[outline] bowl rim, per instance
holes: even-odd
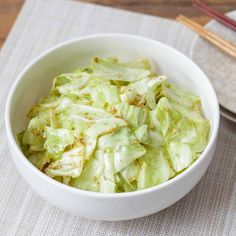
[[[207,155],[211,149],[217,137],[218,130],[219,126],[220,117],[219,106],[215,91],[208,78],[198,65],[194,62],[188,57],[179,51],[159,41],[141,36],[131,34],[113,33],[107,33],[103,34],[96,34],[83,36],[68,40],[58,44],[50,48],[36,57],[29,63],[27,65],[17,77],[12,86],[9,93],[6,104],[5,113],[5,125],[7,136],[9,143],[8,147],[10,150],[10,146],[21,160],[34,174],[43,179],[55,187],[65,191],[83,195],[87,197],[106,198],[124,198],[143,195],[157,191],[165,188],[176,183],[178,181],[179,181],[189,174],[192,170],[196,169],[203,160]],[[199,70],[211,90],[213,97],[215,109],[214,111],[215,121],[212,125],[212,132],[208,143],[205,149],[199,157],[194,163],[181,173],[173,178],[167,181],[156,186],[132,192],[111,193],[107,193],[95,192],[84,190],[78,189],[74,187],[66,185],[55,180],[51,178],[39,170],[27,159],[18,146],[15,139],[10,123],[10,114],[12,102],[15,93],[21,80],[30,68],[39,61],[50,54],[59,49],[67,46],[70,44],[77,43],[91,39],[100,38],[113,38],[111,37],[120,38],[124,38],[143,41],[143,42],[159,44],[159,46],[172,51],[180,57],[191,62],[192,66]]]

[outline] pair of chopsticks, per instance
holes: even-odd
[[[197,33],[209,41],[213,44],[221,49],[233,57],[236,58],[236,46],[228,41],[218,36],[210,31],[206,29],[201,25],[195,22],[184,16],[181,15],[177,17],[177,20]],[[192,5],[198,8],[205,13],[211,16],[215,19],[234,30],[236,30],[236,22],[223,14],[214,10],[210,8],[204,4],[198,1],[195,1]]]

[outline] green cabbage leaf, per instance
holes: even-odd
[[[73,72],[59,75],[52,80],[52,87],[50,92],[47,96],[42,98],[32,106],[27,115],[29,121],[26,129],[17,135],[18,142],[24,154],[34,166],[51,178],[64,184],[83,190],[96,192],[111,193],[136,191],[159,185],[178,175],[190,166],[201,154],[207,146],[210,129],[210,122],[205,118],[201,108],[201,98],[196,94],[179,87],[173,83],[169,82],[166,76],[153,72],[149,61],[146,57],[124,62],[115,57],[103,58],[95,57],[92,61],[90,66],[78,69]]]

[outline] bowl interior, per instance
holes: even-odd
[[[89,65],[92,57],[97,56],[105,57],[108,56],[117,56],[124,60],[132,59],[140,57],[147,57],[151,61],[154,71],[167,75],[170,81],[175,83],[200,95],[202,102],[202,108],[205,115],[212,123],[211,131],[217,128],[218,114],[218,105],[214,91],[206,77],[198,67],[189,59],[173,49],[155,41],[139,37],[119,35],[104,35],[102,36],[96,36],[79,39],[64,44],[51,50],[47,53],[37,59],[26,68],[19,77],[14,89],[10,104],[10,125],[14,135],[24,129],[28,122],[26,116],[27,112],[32,105],[41,97],[48,94],[52,83],[52,78],[61,73],[70,72],[79,67],[83,67]]]

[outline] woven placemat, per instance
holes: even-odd
[[[55,208],[34,193],[17,172],[8,150],[3,117],[3,114],[0,118],[0,235],[31,235],[35,236],[44,235],[110,235],[114,236],[123,235],[182,235],[207,235],[236,235],[236,126],[222,118],[220,127],[219,138],[216,153],[207,173],[196,187],[184,198],[170,207],[158,213],[144,218],[121,222],[106,222],[83,219]],[[155,17],[93,5],[63,0],[27,0],[0,54],[0,115],[4,113],[6,97],[13,82],[21,70],[35,57],[50,47],[65,40],[88,34],[113,32],[137,34],[158,40],[174,47],[188,55],[194,34],[175,22]]]

